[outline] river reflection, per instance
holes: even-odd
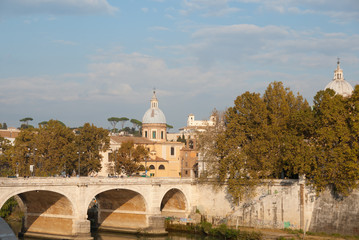
[[[176,233],[170,233],[166,236],[150,237],[143,236],[139,236],[127,234],[112,233],[106,232],[102,232],[98,233],[93,233],[94,240],[120,240],[124,239],[125,240],[204,240],[202,239],[211,240],[215,240],[216,238],[195,235]]]
[[[145,236],[139,236],[131,234],[127,234],[108,232],[95,232],[91,234],[94,238],[94,240],[148,240],[214,240],[217,238],[195,235],[188,234],[182,233],[169,233],[168,235],[164,236],[153,237]],[[21,222],[10,222],[9,224],[15,233],[18,233],[21,229]],[[29,238],[25,237],[20,239],[27,240],[39,240],[36,238]]]

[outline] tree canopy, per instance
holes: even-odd
[[[101,166],[101,158],[100,151],[105,151],[109,145],[108,131],[104,129],[96,127],[87,123],[81,128],[77,134],[58,120],[50,120],[45,124],[40,124],[38,128],[31,128],[22,130],[19,135],[15,140],[13,149],[11,159],[9,160],[13,174],[17,173],[21,176],[28,176],[32,174],[36,176],[40,176],[59,175],[63,173],[70,174],[74,171],[78,172],[79,160],[81,165],[81,175],[86,175],[94,171],[100,170]],[[30,165],[33,165],[33,173],[30,172]]]
[[[115,171],[120,174],[125,174],[130,175],[139,171],[140,171],[140,162],[144,161],[145,157],[148,157],[148,152],[146,148],[144,146],[140,145],[135,146],[133,142],[134,141],[126,141],[121,144],[121,146],[118,150],[114,151],[112,155],[111,154],[112,159],[110,160],[114,161]]]
[[[224,120],[225,126],[218,131],[201,134],[199,142],[200,148],[208,162],[208,174],[217,179],[219,183],[227,183],[229,192],[235,200],[242,198],[251,192],[261,180],[266,179],[296,178],[300,175],[306,175],[309,181],[319,192],[330,185],[337,193],[346,195],[355,187],[359,177],[359,154],[358,150],[359,116],[359,88],[356,88],[351,98],[344,98],[330,90],[318,92],[315,98],[313,110],[305,100],[299,94],[295,95],[280,82],[273,82],[267,88],[264,94],[246,92],[236,98],[234,106],[227,109]]]
[[[107,119],[109,121],[113,128],[112,127],[112,132],[115,132],[116,126],[117,124],[120,120],[120,118],[116,117],[111,117]]]
[[[121,126],[122,128],[120,129],[124,129],[124,126],[125,122],[129,120],[129,118],[125,117],[121,117],[120,119],[119,117],[119,122],[121,122]]]

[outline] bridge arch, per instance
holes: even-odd
[[[17,196],[20,198],[23,205],[24,216],[23,223],[24,229],[22,230],[28,234],[46,234],[66,236],[74,236],[73,222],[76,217],[76,207],[70,199],[64,192],[53,190],[44,190],[40,188],[22,188],[15,191],[11,191],[4,196],[1,197],[0,202],[0,207],[2,207],[5,202],[12,197]]]
[[[118,231],[136,231],[148,227],[148,204],[145,198],[136,188],[118,187],[112,187],[99,190],[92,194],[92,199],[88,201],[89,206],[94,199],[96,203],[94,207],[97,212],[96,224],[99,229]]]
[[[189,209],[188,199],[185,194],[181,189],[177,188],[169,188],[162,197],[161,199],[160,208],[161,213],[163,216],[182,217],[186,217]]]

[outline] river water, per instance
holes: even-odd
[[[139,236],[132,234],[126,234],[107,232],[93,232],[92,235],[94,238],[94,240],[205,240],[203,239],[210,240],[214,240],[217,238],[208,237],[204,236],[178,233],[169,233],[168,235],[164,236],[151,237],[145,236]],[[9,222],[9,224],[15,233],[19,232],[21,228],[21,222]],[[30,238],[25,237],[20,239],[24,240],[43,240],[45,239]]]

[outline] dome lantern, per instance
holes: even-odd
[[[325,89],[329,89],[327,88],[334,90],[336,94],[342,95],[344,97],[349,97],[351,96],[353,91],[353,87],[345,80],[343,75],[343,71],[340,67],[340,61],[339,57],[337,63],[337,67],[334,71],[334,75],[333,79],[325,88]]]

